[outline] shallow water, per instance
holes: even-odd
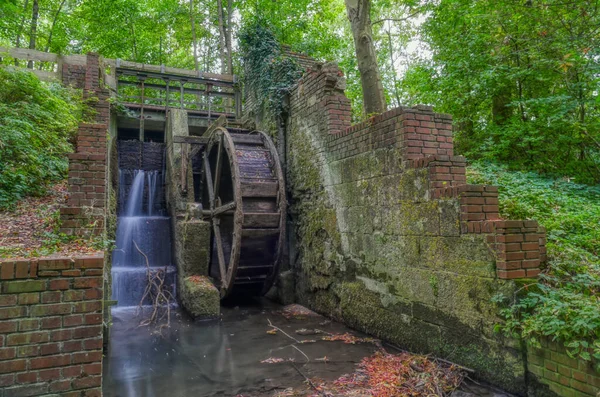
[[[346,344],[340,341],[320,341],[297,345],[309,357],[310,361],[291,346],[292,340],[279,332],[275,335],[267,334],[269,321],[297,340],[320,339],[318,335],[299,336],[295,331],[301,328],[312,329],[316,328],[329,333],[351,333],[358,336],[365,336],[335,322],[330,322],[319,316],[306,316],[288,319],[278,313],[283,307],[265,300],[247,300],[245,305],[223,307],[221,320],[209,322],[194,322],[178,309],[173,313],[171,330],[163,331],[163,337],[152,334],[151,329],[137,327],[140,318],[135,318],[133,309],[123,308],[113,309],[113,326],[111,330],[109,348],[104,363],[104,397],[166,396],[170,397],[191,396],[270,396],[289,387],[303,387],[305,379],[294,367],[310,378],[316,377],[327,380],[334,380],[344,374],[353,372],[363,357],[369,356],[377,350],[376,346],[368,343]],[[293,359],[295,363],[264,364],[260,362],[270,357]],[[475,396],[504,396],[483,388]],[[327,362],[316,360],[327,356]]]

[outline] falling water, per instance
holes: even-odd
[[[124,209],[118,219],[117,227],[116,248],[113,252],[112,265],[112,299],[118,301],[118,306],[135,306],[139,305],[148,284],[147,267],[153,270],[166,269],[166,277],[165,284],[171,286],[173,295],[175,294],[175,268],[171,262],[171,246],[170,217],[162,216],[165,212],[164,205],[164,191],[160,172],[156,171],[132,170],[119,170],[120,185],[119,206]],[[125,191],[131,180],[129,191]]]

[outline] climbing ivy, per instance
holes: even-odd
[[[257,100],[257,105],[267,110],[273,119],[277,119],[286,111],[285,98],[302,75],[302,68],[292,59],[283,55],[282,50],[266,20],[259,18],[255,18],[246,23],[242,28],[239,35],[239,41],[244,67],[244,78],[246,92],[251,92]]]

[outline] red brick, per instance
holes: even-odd
[[[64,366],[69,365],[71,360],[71,355],[57,355],[55,356],[50,356],[35,358],[30,359],[30,368],[33,369],[52,368]]]
[[[101,385],[102,376],[88,376],[86,377],[80,378],[73,380],[72,384],[75,389],[89,388],[102,386]]]
[[[12,306],[17,304],[17,295],[0,295],[0,306]]]
[[[21,319],[19,322],[19,330],[20,332],[38,330],[40,325],[40,323],[39,319],[35,318],[33,319]]]
[[[61,292],[59,291],[49,291],[42,293],[41,299],[42,303],[56,303],[61,301]]]
[[[98,313],[93,313],[91,314],[86,314],[84,317],[84,321],[86,325],[91,325],[102,324],[102,314]]]
[[[66,290],[70,288],[70,279],[58,279],[54,280],[51,280],[49,284],[49,289],[52,290]]]
[[[60,379],[61,374],[60,373],[60,369],[46,369],[48,370],[43,370],[39,371],[39,378],[41,381],[45,381],[56,380]]]
[[[69,352],[79,351],[83,350],[82,343],[84,341],[78,340],[74,341],[67,341],[63,342],[62,352],[66,353]]]
[[[37,382],[38,376],[38,372],[34,371],[29,371],[31,372],[18,373],[16,376],[16,383],[21,384],[33,383]]]
[[[82,372],[82,367],[79,365],[75,366],[71,366],[63,368],[62,369],[62,377],[65,378],[72,378],[81,376]]]
[[[14,359],[16,356],[16,349],[13,347],[9,347],[5,348],[0,348],[0,360],[7,360]]]
[[[40,347],[40,354],[43,355],[48,355],[57,354],[61,352],[61,347],[59,343],[48,343],[50,344],[45,344]]]
[[[74,280],[74,288],[98,288],[102,286],[103,282],[102,277],[85,277],[81,278],[78,278]]]
[[[0,334],[5,333],[16,332],[18,328],[18,323],[17,319],[12,321],[0,321]]]
[[[96,325],[94,326],[75,328],[73,331],[73,338],[76,339],[80,339],[89,338],[101,335],[102,333],[102,326],[98,326]]]
[[[24,359],[17,359],[19,360],[5,361],[0,361],[0,374],[23,371],[25,370],[27,361]]]
[[[94,363],[92,364],[84,364],[83,367],[83,373],[89,375],[98,375],[102,373],[102,367],[101,363]]]
[[[41,316],[39,317],[47,316],[51,316],[63,314],[70,314],[72,309],[71,304],[67,303],[54,303],[56,304],[39,305],[33,306],[30,312],[32,316]]]
[[[73,334],[73,330],[71,329],[61,329],[59,330],[51,331],[50,334],[50,340],[54,342],[57,341],[63,341],[71,339]]]
[[[49,387],[49,391],[52,392],[62,392],[71,389],[71,380],[61,380],[53,382],[52,382]]]
[[[12,307],[0,308],[0,320],[4,320],[9,319],[23,317],[27,315],[27,307],[25,306],[14,306],[16,307]],[[1,321],[0,321],[1,324],[3,322]]]
[[[100,311],[102,308],[102,302],[100,301],[84,301],[82,302],[78,302],[74,304],[74,313],[82,313]]]
[[[43,329],[53,329],[60,328],[62,325],[62,317],[48,317],[46,318],[42,318],[41,327]]]
[[[83,341],[84,349],[87,350],[98,350],[102,348],[103,341],[101,336],[96,338],[91,339],[87,339]]]
[[[0,265],[1,266],[0,271],[0,279],[6,280],[13,279],[14,277],[14,271],[15,266],[14,262],[1,262]]]
[[[43,343],[47,342],[49,339],[49,334],[45,330],[40,332],[36,332],[22,333],[12,334],[8,335],[6,342],[7,346],[11,346],[28,344]]]
[[[88,352],[74,353],[73,356],[73,363],[75,364],[82,363],[101,362],[102,358],[102,352],[98,351],[96,352]]]
[[[63,293],[63,300],[66,302],[75,301],[79,301],[83,300],[84,292],[85,291],[77,290],[68,290]]]
[[[102,289],[88,289],[84,291],[84,298],[87,300],[92,300],[101,299],[103,295],[103,293]]]
[[[38,293],[22,293],[24,294],[19,294],[18,298],[20,306],[21,305],[25,305],[36,304],[40,302],[40,294]]]
[[[66,327],[70,327],[82,325],[84,320],[82,315],[79,314],[77,315],[64,316],[63,319],[63,326]]]
[[[4,375],[0,375],[0,388],[3,387],[5,387],[13,385],[15,382],[15,375],[11,373],[10,374]]]
[[[29,345],[25,346],[19,346],[17,349],[17,356],[20,357],[28,357],[37,356],[39,355],[40,347],[37,345]]]

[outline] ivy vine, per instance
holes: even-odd
[[[257,105],[266,109],[274,119],[278,118],[286,111],[285,98],[302,75],[302,69],[294,59],[284,56],[281,47],[267,22],[259,17],[246,23],[242,28],[239,35],[239,40],[242,57],[244,64],[244,79],[247,92],[252,92],[257,101]]]

